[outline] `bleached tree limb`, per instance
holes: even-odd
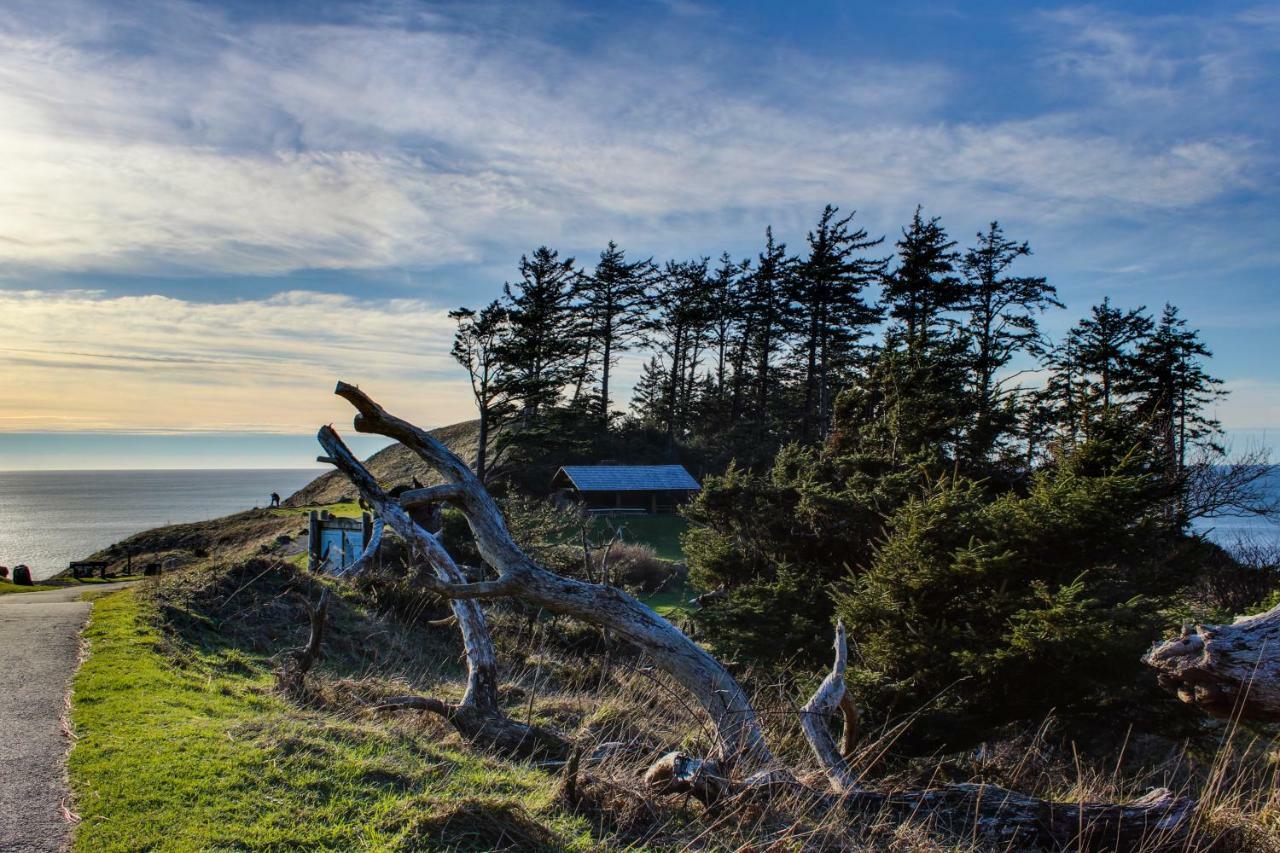
[[[399,496],[400,505],[406,509],[413,509],[424,505],[447,501],[458,500],[461,496],[461,490],[454,484],[443,484],[434,486],[410,490],[403,493]]]
[[[1280,610],[1280,605],[1270,611],[1238,619],[1230,625],[1185,626],[1180,637],[1153,646],[1141,659],[1157,670],[1160,684],[1175,693],[1181,700],[1215,716],[1262,722],[1280,721]]]
[[[817,689],[811,699],[801,708],[801,724],[812,751],[835,789],[840,792],[856,788],[857,779],[850,769],[844,751],[838,747],[829,729],[829,721],[837,709],[843,709],[846,692],[845,675],[847,664],[847,645],[845,628],[841,620],[836,626],[834,643],[835,657],[832,669]]]
[[[562,738],[538,727],[521,724],[507,717],[500,708],[497,686],[497,661],[490,634],[482,611],[475,599],[456,596],[448,596],[462,637],[467,665],[467,685],[461,702],[455,704],[422,698],[425,710],[444,711],[444,716],[469,740],[512,755],[567,755],[568,745]],[[420,574],[420,582],[430,590],[464,588],[484,585],[466,583],[463,574],[436,536],[419,526],[397,500],[387,494],[331,427],[325,426],[318,432],[318,440],[326,452],[328,460],[351,481],[380,518],[392,527],[434,570],[436,578]]]
[[[419,455],[447,481],[461,489],[456,503],[462,509],[484,560],[498,572],[499,578],[489,586],[448,584],[432,588],[446,597],[496,597],[508,595],[551,612],[572,616],[610,631],[634,645],[693,695],[710,718],[717,740],[716,755],[727,760],[742,757],[761,764],[772,758],[759,727],[757,716],[743,689],[717,660],[663,618],[624,591],[608,585],[582,582],[550,572],[529,558],[514,542],[494,501],[466,464],[428,432],[387,412],[357,387],[339,381],[335,392],[356,407],[355,430],[394,438]]]

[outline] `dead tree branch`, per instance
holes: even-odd
[[[451,578],[429,588],[449,598],[513,597],[551,612],[568,615],[609,630],[650,656],[654,662],[697,698],[713,724],[717,739],[717,754],[728,759],[743,757],[759,764],[771,760],[755,712],[742,688],[718,661],[663,618],[622,590],[603,584],[592,584],[554,574],[530,559],[514,542],[494,501],[467,465],[434,437],[418,427],[386,412],[359,388],[340,381],[335,392],[356,407],[355,430],[394,438],[419,455],[460,492],[456,502],[462,509],[483,559],[499,573],[497,581],[460,584]]]
[[[462,636],[468,671],[467,684],[462,701],[455,705],[434,700],[437,704],[422,709],[442,713],[468,741],[514,755],[551,755],[559,757],[568,753],[568,744],[553,733],[511,720],[501,711],[497,688],[497,661],[487,624],[478,603],[468,598],[450,596],[450,605]],[[387,494],[331,427],[326,426],[319,431],[318,440],[327,453],[326,458],[351,481],[381,519],[391,526],[434,570],[436,578],[420,575],[423,585],[434,591],[439,588],[431,580],[446,588],[479,586],[484,584],[468,584],[459,568],[435,536],[417,525],[398,501]]]

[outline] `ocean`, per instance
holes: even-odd
[[[161,525],[204,520],[268,504],[271,492],[278,492],[284,499],[322,473],[322,469],[248,469],[242,470],[16,471],[0,471],[0,565],[28,564],[35,579],[46,578],[66,569],[69,561],[81,559],[132,534]]]

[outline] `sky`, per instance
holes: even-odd
[[[636,0],[632,2],[111,2],[5,0],[0,14],[0,469],[156,467],[312,467],[319,424],[350,425],[350,410],[330,392],[338,377],[361,384],[392,410],[431,426],[473,417],[465,379],[449,358],[449,309],[495,298],[523,254],[544,243],[588,263],[611,238],[635,257],[753,256],[767,225],[796,249],[827,202],[891,241],[919,203],[963,242],[993,218],[1034,250],[1022,273],[1047,275],[1068,307],[1044,317],[1046,331],[1059,335],[1105,295],[1121,306],[1176,304],[1216,354],[1210,366],[1232,394],[1215,410],[1237,447],[1280,445],[1280,109],[1280,4],[1216,2],[1141,4],[726,2]]]

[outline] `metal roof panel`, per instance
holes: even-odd
[[[560,470],[579,491],[625,491],[700,490],[700,485],[682,465],[626,466],[602,466],[563,466]]]

